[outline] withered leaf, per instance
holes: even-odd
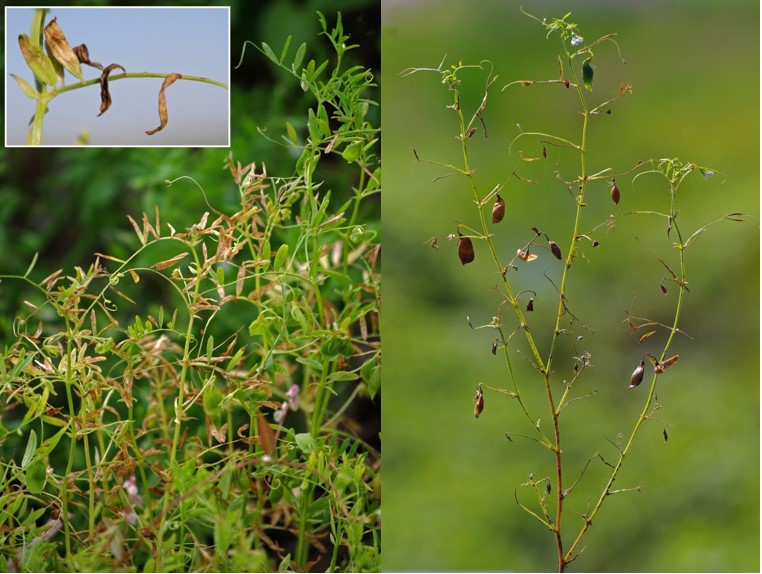
[[[108,76],[114,69],[118,68],[126,73],[125,68],[117,64],[111,64],[105,68],[104,68],[100,78],[101,92],[101,103],[100,112],[97,117],[99,117],[108,110],[112,102],[108,86]]]
[[[82,79],[82,72],[79,60],[69,44],[57,22],[57,18],[53,18],[44,29],[46,44],[55,59],[62,64],[64,68],[81,81]]]
[[[275,453],[276,440],[276,436],[263,414],[258,411],[257,424],[259,436],[263,451],[267,456],[271,456]]]
[[[103,70],[103,65],[98,62],[91,62],[89,56],[89,52],[85,44],[81,44],[73,48],[73,50],[78,59],[79,62],[101,70]]]
[[[160,126],[152,130],[146,132],[147,135],[152,135],[162,130],[167,125],[168,119],[166,100],[164,90],[178,79],[182,78],[182,75],[177,73],[172,73],[167,75],[159,92],[158,105],[160,120]]]

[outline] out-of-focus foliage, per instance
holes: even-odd
[[[568,235],[574,204],[546,162],[564,162],[567,175],[572,169],[567,156],[550,146],[545,164],[520,162],[517,155],[541,156],[526,139],[508,155],[508,144],[520,128],[579,139],[578,102],[557,85],[498,90],[509,81],[558,78],[557,38],[546,40],[542,27],[520,13],[518,3],[419,2],[415,4],[383,3],[383,126],[387,177],[384,204],[385,283],[384,533],[386,569],[541,571],[556,567],[551,535],[516,506],[513,494],[532,472],[538,480],[555,472],[551,454],[530,441],[507,441],[503,433],[527,430],[515,401],[485,395],[484,413],[475,421],[472,402],[477,382],[510,388],[503,364],[490,353],[494,331],[469,329],[466,314],[476,326],[490,322],[500,301],[492,287],[501,280],[489,265],[479,266],[481,242],[475,242],[476,262],[462,267],[453,241],[443,239],[461,223],[473,225],[472,195],[463,178],[432,179],[446,171],[416,162],[411,147],[424,159],[460,163],[450,94],[432,75],[399,76],[404,69],[462,62],[468,64],[490,59],[500,77],[484,112],[489,138],[475,134],[470,149],[477,180],[487,190],[507,179],[513,169],[540,182],[535,186],[508,186],[499,247],[507,260],[534,224],[551,234]],[[682,327],[694,338],[677,341],[680,362],[659,382],[657,419],[645,425],[615,487],[641,487],[642,493],[619,494],[606,503],[585,540],[586,551],[569,568],[573,571],[742,571],[759,569],[759,219],[713,226],[687,252],[690,288],[683,310]],[[622,65],[612,44],[596,46],[594,103],[615,95],[621,84],[631,83],[634,93],[592,122],[588,140],[590,171],[661,157],[678,157],[714,166],[728,174],[726,183],[695,177],[681,191],[680,216],[683,229],[694,229],[735,210],[759,216],[759,114],[758,5],[747,2],[674,3],[524,2],[523,9],[540,17],[559,17],[571,10],[588,42],[614,31],[627,63]],[[664,227],[635,218],[616,227],[618,250],[584,248],[588,258],[570,278],[573,312],[594,330],[579,344],[594,355],[584,391],[598,393],[569,407],[565,453],[570,466],[565,481],[572,482],[592,454],[614,449],[606,440],[630,430],[643,401],[627,388],[641,352],[627,329],[626,311],[633,306],[647,316],[669,317],[658,279],[667,272],[648,250],[675,255]],[[655,178],[616,178],[622,195],[618,210],[668,206],[668,190]],[[585,500],[598,495],[606,474],[594,464],[577,487],[567,522],[586,511]],[[545,286],[534,304],[536,314],[557,294],[542,276],[545,267],[521,268],[518,274]],[[588,204],[603,219],[615,210],[606,184],[589,190]],[[463,107],[471,111],[481,101],[483,76],[474,73],[474,85],[462,84]],[[542,384],[529,362],[514,361],[517,377]],[[561,374],[573,364],[561,361],[555,365]],[[432,236],[439,236],[438,251],[428,245]],[[661,435],[667,422],[669,442]]]

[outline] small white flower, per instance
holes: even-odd
[[[584,42],[584,38],[574,33],[572,33],[571,41],[571,45],[573,46],[577,46],[583,43]]]

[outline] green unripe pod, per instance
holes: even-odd
[[[584,61],[582,68],[583,83],[585,88],[590,91],[592,91],[593,77],[594,74],[592,66],[590,64],[591,58],[589,58]]]

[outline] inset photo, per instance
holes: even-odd
[[[62,7],[44,8],[6,7],[5,147],[37,146],[52,147],[78,146],[115,147],[228,147],[230,143],[230,98],[229,81],[230,7],[140,7],[96,8]]]

